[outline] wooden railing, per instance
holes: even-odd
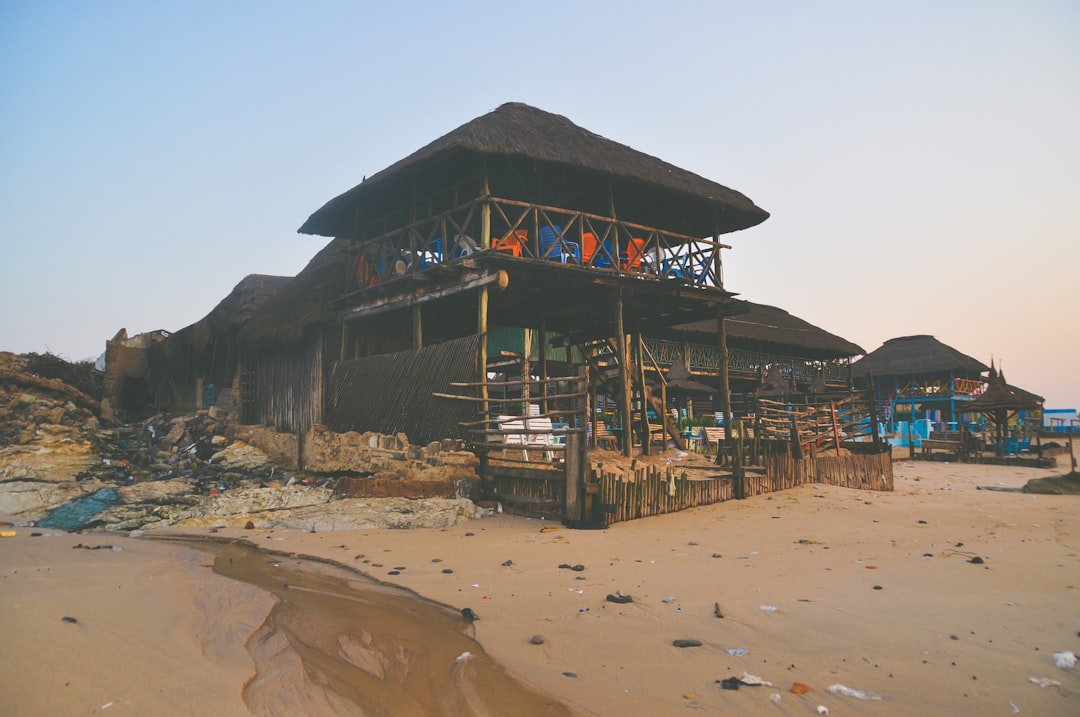
[[[353,248],[353,270],[348,293],[485,251],[498,252],[517,259],[549,261],[603,272],[649,279],[680,280],[693,286],[714,287],[723,286],[721,250],[730,247],[713,237],[694,237],[590,213],[493,197],[472,199],[439,213],[369,237],[361,237]]]

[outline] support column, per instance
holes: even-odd
[[[413,349],[418,349],[423,348],[422,311],[421,305],[414,305],[412,309],[412,343]]]
[[[540,353],[539,360],[539,374],[542,382],[540,387],[541,407],[541,413],[546,415],[551,410],[547,400],[548,392],[548,386],[546,382],[548,377],[547,352],[547,338],[546,319],[542,318],[539,333],[539,341],[538,341]],[[567,346],[568,360],[569,356],[570,348]]]
[[[721,300],[718,307],[717,324],[717,333],[720,351],[720,361],[719,374],[720,384],[719,388],[721,409],[724,416],[724,442],[730,449],[734,427],[731,405],[728,364],[729,360],[726,336],[726,324],[725,320],[726,298]],[[721,451],[717,450],[717,461],[719,464]]]
[[[632,338],[633,344],[633,353],[635,364],[635,377],[639,383],[639,392],[641,405],[640,428],[642,439],[643,455],[651,455],[651,431],[647,416],[649,407],[646,398],[643,341],[640,331],[635,331]]]
[[[629,353],[627,349],[627,338],[624,324],[622,287],[620,286],[616,299],[616,322],[617,346],[620,369],[619,373],[620,387],[618,399],[623,437],[623,455],[629,458],[632,454],[632,418],[630,401],[631,385],[630,378]]]

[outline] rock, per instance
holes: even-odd
[[[702,646],[702,642],[698,640],[694,639],[678,639],[673,641],[673,645],[679,648],[698,647]]]
[[[633,602],[633,596],[620,594],[608,594],[605,601],[617,604],[628,604]]]
[[[471,623],[478,619],[478,617],[474,611],[470,608],[466,607],[461,610],[462,617],[468,622]]]
[[[269,457],[261,450],[242,441],[236,441],[224,449],[213,454],[210,459],[211,464],[219,464],[238,469],[258,469],[266,467],[269,463]]]
[[[535,645],[543,645],[546,641],[542,635],[537,634],[530,637],[530,644]]]

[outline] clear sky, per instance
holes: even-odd
[[[295,231],[322,203],[439,136],[507,101],[523,101],[743,192],[773,215],[763,225],[726,237],[725,286],[756,302],[777,305],[870,351],[891,337],[927,333],[979,360],[1002,364],[1009,382],[1044,396],[1049,408],[1080,407],[1080,4],[1074,0],[743,1],[399,2],[5,1],[0,14],[0,350],[55,352],[73,360],[97,357],[115,331],[176,330],[201,318],[248,273],[294,275],[327,240]]]

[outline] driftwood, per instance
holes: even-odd
[[[34,375],[12,370],[5,368],[0,368],[0,381],[8,381],[21,386],[42,389],[58,394],[90,410],[99,417],[101,416],[101,407],[99,402],[81,391],[59,380],[42,378]]]

